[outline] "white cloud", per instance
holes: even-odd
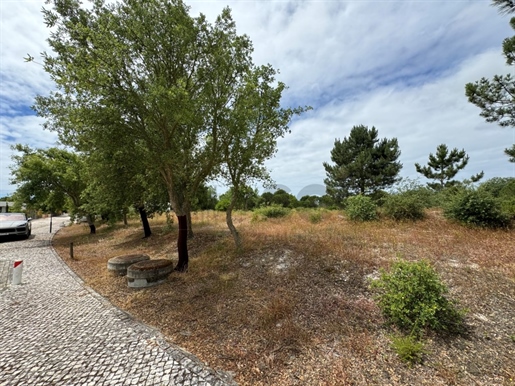
[[[353,126],[361,124],[377,127],[380,137],[398,138],[402,154],[400,159],[404,166],[401,175],[413,178],[419,177],[414,168],[414,163],[426,164],[429,153],[434,152],[439,144],[444,143],[451,147],[464,148],[471,157],[468,166],[457,178],[466,178],[484,169],[487,178],[498,176],[514,176],[513,168],[502,151],[513,143],[513,130],[486,123],[479,115],[479,109],[467,101],[464,92],[464,86],[468,82],[497,73],[505,73],[507,69],[498,50],[491,50],[463,62],[454,72],[418,87],[407,87],[391,86],[378,89],[350,100],[334,101],[316,110],[292,126],[292,133],[279,142],[279,156],[268,164],[276,181],[290,187],[294,193],[311,183],[322,183],[326,173],[321,163],[330,161],[330,153],[336,137],[342,139],[347,136]]]
[[[515,142],[513,130],[486,123],[479,115],[479,109],[467,102],[464,92],[464,84],[495,74],[507,72],[500,51],[502,40],[513,33],[508,24],[509,16],[500,16],[488,1],[449,2],[443,1],[403,2],[399,1],[260,1],[190,0],[193,15],[203,12],[212,22],[226,5],[230,6],[239,33],[249,34],[254,46],[254,59],[256,64],[270,63],[281,71],[278,78],[289,86],[283,98],[286,106],[311,105],[315,108],[292,123],[292,133],[279,141],[277,157],[268,163],[277,182],[286,185],[296,194],[306,185],[323,183],[325,175],[322,162],[330,160],[330,151],[336,138],[343,138],[356,124],[375,125],[381,137],[397,137],[402,151],[403,174],[415,177],[414,162],[426,163],[428,155],[441,143],[465,149],[471,157],[462,178],[484,169],[487,177],[515,175],[513,165],[509,164],[502,150]],[[54,134],[42,131],[37,118],[28,109],[37,94],[46,94],[53,86],[40,65],[23,62],[23,57],[30,54],[38,59],[39,53],[48,49],[45,40],[48,35],[40,11],[45,3],[41,1],[0,2],[0,146],[0,195],[6,190],[9,158],[8,144],[22,140],[33,146],[37,144],[52,145],[56,138]]]

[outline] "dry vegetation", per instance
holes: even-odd
[[[54,247],[66,262],[93,288],[119,307],[160,330],[174,343],[192,352],[211,367],[233,372],[235,380],[243,385],[515,385],[515,231],[473,229],[450,223],[437,212],[429,212],[426,221],[401,223],[385,220],[367,223],[351,223],[339,212],[323,212],[321,222],[310,222],[310,211],[298,211],[285,218],[252,223],[251,214],[237,213],[234,219],[244,238],[244,252],[237,254],[224,221],[224,213],[204,212],[193,215],[195,238],[190,241],[190,268],[187,274],[173,273],[165,284],[149,289],[134,290],[127,287],[125,277],[111,277],[106,270],[107,259],[119,255],[133,253],[147,253],[153,258],[176,258],[176,228],[167,229],[164,217],[151,220],[153,235],[145,240],[139,222],[135,220],[127,227],[101,225],[95,235],[89,235],[85,225],[75,225],[62,229],[54,239]],[[399,257],[410,260],[429,259],[451,291],[451,295],[468,311],[466,318],[467,332],[460,336],[428,335],[423,364],[410,367],[400,361],[390,346],[391,329],[386,327],[368,286],[368,280]],[[75,261],[69,258],[69,242],[74,242]]]

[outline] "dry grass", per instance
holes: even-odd
[[[321,222],[314,224],[310,221],[311,211],[300,211],[282,219],[252,222],[251,214],[237,213],[234,221],[244,237],[244,251],[237,255],[224,221],[224,213],[204,212],[193,215],[195,238],[189,242],[190,269],[187,274],[173,273],[165,284],[149,289],[134,290],[127,287],[125,277],[111,277],[106,270],[107,259],[121,254],[146,253],[153,259],[163,258],[176,259],[176,229],[166,231],[164,217],[151,220],[153,235],[146,240],[136,219],[127,227],[100,226],[96,235],[89,235],[87,227],[76,225],[62,229],[54,239],[54,247],[67,263],[92,287],[116,305],[159,329],[173,342],[192,352],[212,367],[234,372],[235,380],[242,385],[496,385],[515,385],[515,231],[471,229],[447,222],[438,212],[430,212],[425,221],[400,223],[386,220],[368,223],[351,223],[340,212],[323,212]],[[469,310],[466,319],[469,334],[458,337],[430,336],[426,346],[429,352],[424,358],[424,363],[410,368],[399,360],[390,347],[387,328],[368,288],[368,279],[400,257],[411,260],[426,259],[431,261],[460,304]],[[69,242],[74,242],[75,261],[69,258]]]

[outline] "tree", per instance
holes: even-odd
[[[249,190],[249,185],[258,180],[270,183],[271,179],[268,171],[264,166],[265,161],[273,157],[276,151],[277,138],[284,136],[289,130],[288,126],[292,116],[306,111],[310,107],[291,109],[280,108],[280,100],[285,87],[284,83],[279,82],[274,87],[276,71],[269,65],[266,66],[254,67],[245,75],[242,86],[237,90],[234,101],[234,107],[230,114],[229,123],[232,129],[228,132],[230,136],[224,141],[222,175],[227,183],[231,186],[231,200],[226,210],[226,222],[238,249],[242,247],[240,236],[232,221],[232,212],[241,200],[246,201],[245,197]]]
[[[124,145],[129,137],[133,144],[144,149],[141,161],[147,170],[156,171],[166,187],[170,203],[178,218],[179,231],[177,244],[179,259],[175,270],[186,271],[188,266],[187,226],[193,198],[202,184],[219,171],[228,142],[242,135],[241,128],[233,124],[238,91],[243,89],[252,70],[252,46],[248,36],[238,36],[229,9],[224,9],[213,25],[208,23],[203,15],[193,18],[181,0],[125,0],[115,4],[105,4],[103,0],[96,0],[90,8],[82,8],[77,0],[54,0],[52,9],[43,9],[45,22],[51,30],[49,44],[55,54],[43,53],[44,67],[56,84],[57,90],[48,96],[38,96],[34,107],[39,115],[47,119],[45,128],[57,131],[62,142],[88,152],[111,149]],[[252,110],[253,103],[246,105]]]
[[[492,5],[497,6],[499,9],[501,13],[511,13],[515,12],[515,1],[513,0],[492,0]]]
[[[219,201],[217,203],[215,209],[221,211],[227,211],[228,207],[232,204],[232,210],[245,210],[243,211],[252,210],[257,204],[259,199],[258,190],[249,186],[240,187],[239,199],[233,202],[233,189],[232,187],[224,193],[220,195]]]
[[[45,149],[32,149],[27,146],[19,144],[12,146],[13,150],[18,151],[22,155],[13,155],[14,164],[11,168],[12,183],[19,185],[14,195],[17,204],[24,204],[31,209],[47,211],[54,213],[68,208],[72,216],[87,215],[91,233],[95,233],[96,229],[91,213],[84,212],[82,207],[83,203],[81,196],[87,185],[84,177],[85,163],[84,156],[56,147]]]
[[[468,163],[469,157],[463,148],[461,151],[456,148],[452,149],[449,153],[448,147],[444,144],[440,144],[437,148],[436,154],[434,155],[430,152],[428,165],[423,167],[417,163],[415,165],[416,171],[429,179],[436,180],[436,183],[428,183],[428,186],[435,190],[440,190],[446,187],[454,185],[456,181],[452,180],[460,170],[464,169]],[[480,172],[470,178],[472,182],[477,182],[483,177],[484,173]]]
[[[217,197],[216,190],[214,187],[202,184],[200,185],[196,195],[192,203],[192,210],[196,211],[197,210],[214,210],[217,204]]]
[[[373,126],[370,130],[367,126],[359,125],[352,128],[348,138],[346,136],[342,141],[336,139],[330,155],[334,165],[324,162],[327,177],[325,181],[327,193],[333,197],[338,203],[346,197],[353,194],[369,194],[392,185],[398,180],[398,174],[403,165],[398,160],[400,153],[397,138],[379,140],[377,130]]]
[[[301,197],[298,204],[300,207],[309,208],[315,208],[319,207],[321,202],[321,198],[315,195],[306,195]]]
[[[272,197],[271,200],[271,204],[279,205],[286,208],[293,208],[297,206],[298,206],[298,201],[296,197],[282,189],[279,189],[274,192]]]
[[[101,214],[103,219],[107,219],[112,222],[122,219],[126,225],[126,214],[131,207],[137,210],[140,216],[145,238],[152,234],[148,217],[157,212],[163,213],[168,208],[168,201],[165,187],[157,174],[151,170],[147,170],[142,162],[141,149],[129,143],[124,146],[107,150],[94,152],[88,155],[88,161],[86,169],[88,184],[82,195],[85,202],[82,209],[86,209],[90,212]]]
[[[484,117],[487,122],[495,122],[504,127],[515,127],[515,78],[510,74],[504,75],[495,75],[492,80],[482,78],[474,83],[467,83],[465,87],[465,93],[469,101],[479,107],[481,110],[480,116]],[[515,64],[515,36],[503,40],[503,53],[506,59],[506,63],[511,66]],[[502,13],[515,13],[515,2],[512,0],[493,0],[492,4],[498,7]],[[513,154],[515,146],[510,149],[505,149],[506,154],[511,157],[509,162],[514,162]],[[510,26],[515,30],[515,18],[510,19]]]
[[[509,156],[510,157],[509,161],[515,163],[515,143],[511,148],[507,149],[505,149],[505,154]]]

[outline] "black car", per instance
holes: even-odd
[[[28,238],[31,234],[31,219],[27,218],[26,214],[22,213],[0,213],[0,236],[22,236]]]

